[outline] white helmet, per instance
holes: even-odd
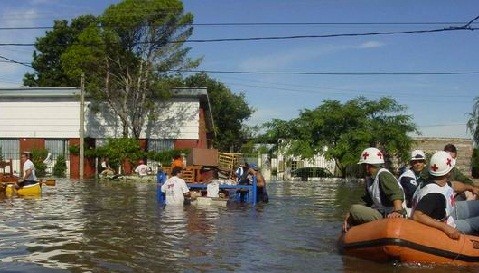
[[[441,176],[445,175],[450,172],[455,165],[455,161],[449,153],[444,151],[438,151],[431,157],[429,169],[429,173],[434,176]]]
[[[367,164],[382,164],[384,163],[384,159],[383,155],[379,149],[372,147],[365,149],[361,154],[358,164],[366,163]]]
[[[411,152],[411,156],[410,161],[419,160],[426,160],[426,156],[424,152],[421,150],[415,150]]]

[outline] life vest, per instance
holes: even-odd
[[[372,208],[374,208],[378,210],[383,214],[387,214],[393,211],[394,207],[387,207],[382,204],[381,199],[381,191],[379,177],[381,172],[386,172],[391,173],[385,168],[381,168],[376,175],[377,176],[373,179],[375,180],[369,179],[368,178],[367,184],[367,188],[368,192],[370,195],[373,202]],[[406,208],[406,206],[405,201],[404,200],[403,202],[401,207]],[[398,182],[397,181],[398,186],[403,190],[402,185]],[[404,199],[405,200],[404,192],[403,194],[403,201]]]
[[[414,185],[416,188],[418,185],[417,178],[413,170],[409,169],[408,169],[400,175],[398,179],[400,181],[403,177],[407,177],[412,179],[408,182]]]
[[[455,227],[454,219],[451,215],[454,209],[454,189],[447,184],[442,187],[435,183],[431,182],[418,189],[415,193],[413,197],[413,204],[412,213],[414,213],[416,207],[420,200],[425,196],[430,193],[439,193],[444,195],[446,200],[445,209],[445,218],[441,220],[446,222],[449,226]]]

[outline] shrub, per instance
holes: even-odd
[[[65,156],[61,154],[57,157],[56,162],[53,168],[53,176],[58,177],[62,177],[60,178],[66,177],[65,173],[67,168],[66,163]]]

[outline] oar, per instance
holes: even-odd
[[[43,180],[39,182],[43,184],[41,185],[51,186],[55,186],[56,184],[56,180],[52,179],[45,179],[47,180]]]
[[[36,182],[43,184],[41,185],[52,186],[56,186],[56,180],[52,179],[45,179],[47,180],[42,180]],[[2,183],[9,184],[14,184],[17,182],[9,181],[8,182],[4,182]],[[17,181],[19,182],[19,183],[23,181],[21,180]]]

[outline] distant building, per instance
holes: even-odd
[[[20,88],[0,88],[0,144],[5,159],[13,158],[15,166],[14,170],[19,173],[20,169],[19,159],[21,151],[29,151],[35,148],[44,148],[53,154],[53,163],[59,154],[63,154],[67,160],[68,172],[71,178],[79,178],[79,155],[69,155],[69,146],[80,144],[80,89],[64,87],[58,88],[36,88],[22,87]],[[177,148],[209,148],[208,129],[213,126],[208,95],[206,88],[179,88],[172,91],[173,95],[171,99],[156,103],[160,114],[157,121],[145,125],[140,136],[140,145],[147,151],[162,151]],[[104,145],[106,139],[122,137],[122,127],[117,117],[106,107],[101,107],[98,113],[89,110],[90,102],[87,98],[85,104],[85,117],[84,126],[85,136],[93,147]],[[92,162],[85,161],[85,177],[92,177],[95,171],[92,167]]]

